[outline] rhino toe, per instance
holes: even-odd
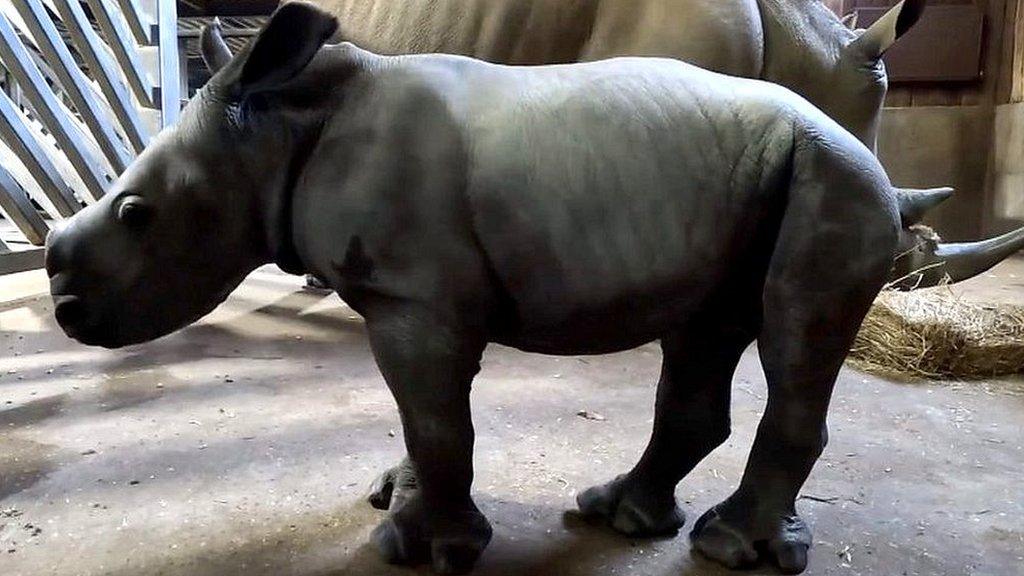
[[[762,514],[754,519],[736,509],[729,509],[729,503],[724,503],[706,512],[696,523],[690,535],[694,550],[707,557],[731,569],[752,567],[762,560],[772,561],[784,574],[799,574],[806,569],[811,539],[810,530],[798,516],[783,514]]]
[[[652,496],[655,492],[632,483],[627,476],[621,476],[606,484],[592,487],[577,496],[577,503],[581,513],[586,517],[593,520],[602,521],[620,533],[631,536],[653,536],[674,535],[685,523],[685,516],[681,509],[677,506],[673,495],[659,498]]]
[[[389,469],[375,479],[371,485],[367,500],[373,508],[380,510],[398,510],[411,497],[418,491],[418,483],[415,471],[410,460],[406,458],[398,465]]]
[[[492,538],[492,528],[487,520],[471,502],[468,508],[450,509],[426,506],[419,495],[415,495],[376,528],[371,535],[371,541],[385,561],[391,564],[411,566],[429,563],[437,574],[464,574],[471,570]]]

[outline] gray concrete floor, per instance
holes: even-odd
[[[86,348],[67,340],[55,325],[41,272],[0,278],[0,575],[275,575],[396,575],[427,573],[383,566],[364,542],[382,516],[362,501],[368,481],[404,453],[395,408],[373,363],[360,319],[335,298],[302,293],[299,280],[262,268],[216,313],[196,326],[153,343],[116,352]],[[849,369],[843,371],[830,415],[832,441],[805,488],[799,507],[814,529],[815,545],[808,574],[951,575],[1023,575],[1024,567],[1024,402],[1019,381],[952,384],[890,382]],[[686,537],[635,542],[580,522],[572,514],[575,492],[628,469],[643,449],[650,427],[660,351],[651,345],[627,353],[590,358],[551,358],[491,346],[473,394],[478,435],[476,498],[495,526],[495,538],[476,571],[481,575],[713,575],[725,572],[691,554]],[[679,486],[678,494],[690,520],[729,494],[738,481],[766,393],[755,352],[746,353],[734,383],[734,435]],[[969,296],[1024,301],[1024,261],[1015,261],[965,288]],[[580,410],[599,413],[603,421],[577,417]]]

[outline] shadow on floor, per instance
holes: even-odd
[[[270,539],[254,535],[242,541],[238,536],[246,530],[236,526],[210,527],[210,533],[234,534],[232,541],[180,551],[177,555],[165,557],[162,564],[145,566],[147,573],[188,573],[192,576],[401,576],[433,574],[428,566],[404,567],[386,565],[367,542],[369,531],[385,516],[360,501],[329,515],[306,515],[299,519],[291,518],[288,530]],[[700,576],[724,576],[732,574],[694,554],[679,553],[671,563],[655,558],[638,558],[638,548],[652,541],[637,541],[622,537],[605,528],[584,523],[576,515],[545,507],[480,497],[478,502],[485,513],[505,519],[561,518],[562,528],[555,534],[538,533],[535,525],[517,529],[496,524],[494,539],[474,571],[473,576],[531,576],[535,575],[590,576],[597,574]],[[110,571],[107,576],[138,576],[138,566]],[[671,547],[688,547],[685,536],[681,535],[664,543]],[[768,566],[743,573],[754,575],[777,573]],[[641,567],[651,560],[658,562],[650,571]],[[365,542],[353,548],[343,547],[344,542]],[[628,570],[635,564],[637,571]]]

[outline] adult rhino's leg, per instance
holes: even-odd
[[[860,324],[884,280],[890,265],[887,259],[895,244],[895,227],[884,218],[885,211],[859,199],[857,194],[834,194],[823,197],[806,190],[793,191],[764,290],[764,320],[757,344],[768,383],[769,397],[742,480],[734,494],[704,514],[695,524],[690,536],[696,550],[732,568],[756,563],[761,552],[788,574],[804,571],[811,540],[810,530],[797,514],[794,501],[827,442],[826,416],[835,380]],[[832,183],[842,177],[838,169]]]
[[[580,494],[577,500],[583,515],[603,519],[615,529],[625,534],[650,536],[675,533],[684,523],[685,517],[677,505],[674,494],[677,484],[709,453],[726,440],[730,432],[729,410],[731,379],[741,355],[756,335],[757,311],[746,323],[752,329],[714,319],[692,322],[688,328],[671,334],[662,339],[663,363],[657,394],[654,427],[647,449],[633,470],[604,485],[594,487]]]
[[[430,561],[438,573],[462,573],[471,568],[491,538],[491,528],[470,497],[474,434],[470,413],[469,395],[472,379],[478,371],[480,358],[486,342],[477,332],[468,330],[420,306],[388,303],[385,307],[368,310],[366,315],[368,334],[378,364],[397,402],[402,419],[406,444],[419,489],[406,496],[400,507],[392,506],[390,517],[374,530],[371,537],[385,559],[390,563],[413,564]]]

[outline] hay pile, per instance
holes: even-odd
[[[981,379],[1024,372],[1024,306],[1005,304],[982,304],[962,300],[946,287],[906,292],[886,290],[879,295],[866,318],[851,350],[850,359],[854,365],[867,371],[886,375],[921,377],[933,379]]]

